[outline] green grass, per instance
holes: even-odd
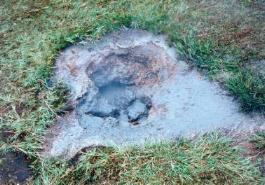
[[[90,183],[103,184],[251,184],[259,181],[262,182],[260,178],[260,172],[247,160],[240,157],[238,150],[234,149],[230,146],[231,142],[227,138],[217,134],[212,134],[200,137],[196,141],[184,140],[180,140],[176,142],[168,143],[147,144],[144,148],[135,147],[124,150],[109,148],[100,148],[94,149],[80,156],[79,160],[76,165],[57,160],[56,162],[48,161],[43,162],[41,169],[42,172],[36,181],[40,184],[44,182],[47,184],[86,184]]]
[[[263,154],[265,154],[265,131],[259,131],[251,137],[250,141],[255,144],[255,145],[259,151]]]
[[[128,27],[145,29],[157,33],[163,33],[169,37],[169,41],[190,64],[196,66],[211,79],[218,81],[238,99],[245,111],[265,111],[265,86],[262,78],[247,69],[247,64],[252,60],[258,60],[264,58],[265,44],[265,32],[264,13],[255,6],[252,1],[223,1],[212,0],[208,1],[176,0],[148,0],[142,1],[110,0],[84,1],[44,0],[40,1],[26,0],[20,1],[3,1],[0,6],[0,127],[13,132],[7,140],[0,143],[0,151],[15,150],[22,151],[32,158],[36,176],[35,183],[52,183],[74,182],[88,178],[101,182],[105,178],[111,182],[113,178],[122,183],[126,181],[143,183],[148,181],[158,183],[167,180],[168,182],[197,183],[201,181],[216,183],[233,182],[237,183],[258,182],[257,174],[254,167],[248,164],[245,159],[241,159],[236,151],[228,143],[208,137],[195,141],[190,141],[174,144],[158,144],[149,146],[144,150],[136,148],[125,151],[113,149],[96,150],[85,154],[75,168],[61,162],[55,162],[45,163],[38,157],[38,153],[42,146],[43,136],[48,126],[52,124],[57,112],[64,106],[67,93],[61,85],[55,86],[50,84],[54,60],[59,51],[70,44],[85,38],[92,40],[98,39],[107,33],[124,26]],[[202,161],[215,160],[214,164],[200,164],[200,155],[207,157]],[[94,164],[87,163],[93,156],[101,156]],[[189,163],[180,163],[176,161],[181,157]],[[221,148],[206,147],[208,142]],[[158,174],[159,172],[172,174],[172,176]],[[206,179],[198,177],[201,171]],[[117,157],[117,160],[111,161],[111,156]],[[143,160],[136,160],[142,156]],[[119,170],[112,174],[112,170]],[[172,161],[173,167],[169,165]]]

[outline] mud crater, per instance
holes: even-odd
[[[111,118],[113,123],[119,123],[120,121],[132,123],[133,125],[140,124],[142,120],[148,117],[149,111],[152,106],[152,99],[140,92],[140,89],[144,86],[159,82],[163,78],[165,78],[165,66],[159,66],[159,64],[156,60],[155,53],[151,49],[157,50],[156,46],[152,43],[147,43],[143,46],[134,47],[123,49],[113,50],[109,50],[107,54],[99,60],[90,62],[87,67],[86,73],[90,83],[90,88],[88,88],[87,92],[78,102],[76,109],[80,124],[85,128],[91,121],[96,123],[96,120],[106,121],[106,118]]]
[[[47,157],[62,156],[68,158],[73,156],[83,148],[94,146],[125,146],[133,144],[142,144],[149,141],[171,140],[181,136],[191,137],[197,134],[212,131],[216,129],[240,130],[250,130],[264,123],[264,119],[247,115],[241,113],[238,104],[222,89],[218,85],[206,79],[195,69],[191,69],[188,64],[183,61],[179,60],[174,48],[169,47],[164,36],[157,36],[142,30],[125,29],[111,33],[97,42],[84,41],[63,50],[57,57],[54,77],[56,82],[63,82],[68,86],[71,92],[71,96],[69,100],[74,108],[66,114],[57,118],[57,122],[49,131],[47,135],[43,155]]]

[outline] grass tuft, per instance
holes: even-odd
[[[258,131],[255,135],[254,134],[250,140],[253,144],[254,143],[257,148],[261,153],[265,154],[265,131]]]

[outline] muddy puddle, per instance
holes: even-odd
[[[62,156],[68,158],[73,156],[83,148],[93,146],[125,146],[133,144],[141,144],[145,142],[176,139],[180,136],[191,137],[199,133],[203,133],[219,129],[249,130],[263,124],[263,119],[257,116],[246,115],[240,112],[238,104],[222,89],[218,85],[208,80],[195,69],[191,69],[188,64],[183,61],[179,60],[174,48],[168,47],[164,36],[157,36],[141,30],[124,29],[108,35],[101,40],[93,43],[84,41],[68,48],[61,52],[56,60],[55,79],[66,84],[70,88],[71,94],[70,102],[73,110],[57,118],[57,122],[48,132],[44,155],[48,157],[55,157]]]
[[[18,185],[27,184],[27,183],[33,174],[33,173],[30,167],[30,161],[26,155],[21,152],[13,151],[9,151],[11,152],[4,153],[0,153],[0,185]],[[9,138],[10,132],[7,130],[0,130],[0,140],[1,140],[5,141],[8,136]]]
[[[23,153],[15,152],[10,152],[4,155],[0,155],[1,164],[0,165],[0,184],[2,185],[21,184],[26,184],[29,179],[33,174],[32,171],[29,166],[30,163],[28,158]]]

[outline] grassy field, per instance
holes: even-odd
[[[264,8],[265,2],[261,0],[210,0],[206,1],[198,0],[93,0],[89,1],[41,0],[37,1],[29,0],[3,0],[0,7],[0,129],[9,135],[0,142],[0,150],[2,154],[12,151],[24,152],[32,161],[31,165],[34,174],[30,184],[84,184],[88,183],[103,184],[232,184],[262,184],[264,177],[255,165],[241,155],[241,150],[233,145],[233,140],[215,133],[200,137],[192,141],[183,139],[170,143],[160,143],[148,145],[143,149],[134,147],[123,151],[111,148],[99,148],[80,154],[79,158],[71,161],[42,160],[38,154],[41,149],[45,132],[63,106],[67,97],[67,91],[60,85],[52,85],[49,79],[52,74],[54,59],[59,51],[68,45],[84,38],[94,40],[99,39],[105,34],[113,30],[123,27],[141,28],[156,33],[161,33],[168,36],[170,45],[174,46],[187,62],[197,67],[212,80],[218,81],[221,85],[233,94],[240,103],[243,111],[265,113],[265,88],[264,77],[251,68],[251,62],[260,60],[265,58],[265,12]],[[249,139],[256,144],[259,151],[264,150],[265,137],[261,132]]]

